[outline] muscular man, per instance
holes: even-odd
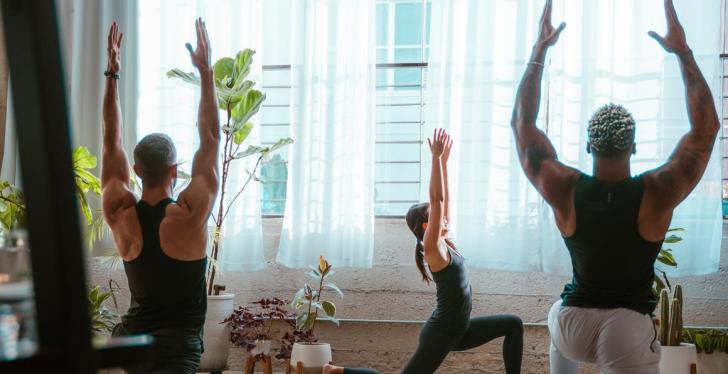
[[[547,0],[540,24],[540,33],[519,88],[512,120],[519,158],[527,177],[553,209],[556,222],[572,258],[573,278],[549,312],[549,328],[551,335],[551,372],[561,374],[578,373],[578,362],[595,362],[603,373],[640,374],[658,373],[660,349],[650,315],[657,304],[651,292],[654,275],[653,267],[676,206],[687,197],[703,175],[719,130],[719,121],[712,96],[688,45],[671,0],[664,0],[668,31],[665,37],[649,33],[667,51],[676,55],[680,63],[685,86],[690,126],[665,164],[642,175],[631,176],[630,159],[635,152],[635,121],[625,108],[611,103],[599,109],[589,122],[587,151],[593,155],[593,175],[589,176],[558,161],[556,151],[544,133],[535,126],[540,100],[541,82],[547,49],[556,43],[566,24],[555,29],[551,22],[552,0]]]
[[[120,52],[123,35],[119,31],[116,23],[112,24],[108,38],[108,62],[106,74],[106,88],[103,101],[103,126],[104,130],[102,176],[104,216],[112,231],[119,254],[123,260],[131,296],[130,308],[114,331],[114,335],[151,334],[154,338],[155,359],[151,367],[126,369],[135,373],[195,373],[202,351],[201,335],[206,313],[205,273],[206,265],[207,220],[218,189],[217,155],[220,141],[218,112],[210,60],[210,49],[205,25],[199,18],[196,22],[197,46],[196,51],[187,43],[192,63],[199,71],[201,83],[201,96],[198,114],[200,145],[194,157],[191,182],[175,202],[172,198],[172,192],[177,176],[176,151],[171,139],[163,134],[151,134],[144,137],[134,148],[134,171],[141,178],[143,189],[140,200],[130,190],[129,162],[122,146],[121,133],[122,122],[117,84],[121,68]]]

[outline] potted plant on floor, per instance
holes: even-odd
[[[252,373],[256,362],[262,362],[265,371],[270,373],[272,362],[270,355],[273,337],[272,330],[272,322],[278,320],[283,321],[291,315],[285,308],[288,302],[277,298],[264,298],[250,303],[251,307],[240,306],[227,318],[223,322],[230,324],[231,330],[230,341],[235,345],[246,349],[249,355],[245,365],[245,373]]]
[[[283,138],[271,146],[248,145],[244,150],[240,149],[253,127],[250,118],[257,113],[266,96],[260,91],[253,89],[254,83],[247,79],[255,50],[246,49],[237,53],[235,57],[222,57],[213,66],[215,90],[220,110],[226,113],[226,122],[221,126],[223,137],[221,155],[221,172],[220,191],[212,216],[213,226],[210,234],[209,265],[206,279],[208,287],[208,309],[203,338],[205,350],[201,358],[200,371],[220,371],[226,367],[230,340],[230,325],[220,323],[233,312],[234,295],[224,293],[225,285],[215,284],[215,279],[218,274],[218,259],[221,248],[221,239],[224,234],[223,229],[226,217],[232,206],[243,192],[251,180],[260,181],[255,173],[263,160],[268,158],[271,154],[293,142],[292,138]],[[251,156],[258,156],[252,171],[247,171],[248,177],[242,186],[234,194],[228,195],[228,180],[231,171],[230,167],[232,162]],[[177,78],[194,85],[200,85],[200,79],[193,73],[186,73],[179,69],[173,69],[166,73],[169,78]]]
[[[320,373],[324,365],[332,361],[331,346],[327,343],[319,343],[314,337],[314,329],[318,320],[329,320],[338,326],[339,322],[336,318],[336,308],[334,303],[329,300],[322,300],[322,294],[324,290],[331,290],[336,292],[339,296],[343,297],[341,290],[334,284],[327,281],[328,277],[332,276],[334,272],[331,265],[321,255],[318,267],[312,266],[306,274],[317,281],[315,289],[306,284],[296,293],[291,304],[296,311],[294,340],[298,331],[298,339],[293,343],[290,361],[286,370],[302,371],[306,373]]]
[[[662,289],[659,302],[660,311],[659,328],[659,339],[661,346],[661,356],[659,364],[660,373],[665,374],[677,374],[692,373],[691,368],[694,364],[697,368],[697,353],[695,345],[687,343],[682,343],[682,337],[683,321],[682,317],[683,303],[683,295],[681,285],[676,285],[673,296],[670,300],[667,289]]]
[[[728,329],[724,328],[686,328],[683,332],[682,342],[695,344],[698,354],[697,358],[699,372],[702,374],[721,374],[728,373]]]

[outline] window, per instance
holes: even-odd
[[[428,48],[430,3],[424,0],[378,0],[375,11],[377,64],[376,87],[375,191],[375,214],[379,216],[403,216],[410,205],[418,201],[420,186],[420,170],[423,115],[423,90]],[[290,119],[289,115],[291,82],[290,65],[263,65],[263,90],[268,96],[261,109],[262,143],[268,145],[283,137],[288,136]],[[260,175],[264,181],[261,206],[264,215],[280,215],[284,212],[286,193],[287,165],[287,152],[283,151],[261,166]]]

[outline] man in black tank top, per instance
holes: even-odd
[[[154,339],[154,359],[150,366],[126,368],[129,373],[195,373],[202,353],[202,333],[207,305],[205,278],[206,266],[207,221],[218,190],[217,156],[219,151],[220,135],[218,112],[210,60],[209,42],[205,25],[199,18],[196,22],[197,46],[195,50],[187,44],[193,65],[199,70],[201,95],[198,117],[200,146],[194,157],[191,180],[188,187],[173,201],[172,192],[177,176],[176,151],[171,139],[163,134],[151,134],[144,137],[134,148],[134,170],[142,182],[143,190],[140,200],[130,191],[129,164],[121,142],[121,114],[117,85],[121,68],[121,45],[123,37],[116,23],[112,24],[108,38],[108,63],[106,73],[106,88],[103,103],[103,127],[104,131],[102,172],[103,206],[104,216],[112,231],[119,254],[123,260],[131,297],[129,310],[114,330],[114,335],[151,334]]]
[[[620,105],[608,104],[599,109],[589,122],[587,151],[593,156],[593,177],[558,162],[557,153],[545,133],[536,127],[541,93],[541,83],[547,50],[555,44],[566,25],[562,23],[555,29],[551,22],[552,0],[547,0],[540,24],[540,33],[518,90],[512,121],[519,159],[528,178],[551,207],[572,259],[573,277],[549,313],[549,327],[551,334],[551,372],[561,374],[578,373],[578,362],[595,362],[603,373],[658,373],[659,348],[651,316],[656,304],[651,292],[654,274],[653,267],[676,206],[687,197],[704,173],[720,127],[711,92],[692,55],[671,0],[664,1],[669,32],[663,37],[653,32],[649,33],[663,48],[678,57],[685,86],[690,127],[664,165],[636,177],[630,175],[630,158],[636,152],[635,137],[636,124],[630,113]]]

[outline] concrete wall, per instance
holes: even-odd
[[[394,372],[404,364],[415,348],[420,324],[405,321],[424,321],[434,306],[434,286],[426,287],[421,281],[412,259],[413,243],[402,219],[377,219],[374,265],[372,269],[339,269],[333,280],[344,290],[345,298],[337,302],[338,313],[345,319],[366,320],[345,322],[338,328],[322,324],[318,335],[334,347],[336,362],[348,365],[371,366],[386,372]],[[544,325],[549,307],[556,299],[568,277],[539,273],[523,273],[478,269],[469,269],[474,295],[474,315],[513,313],[519,315],[524,321],[536,325],[527,327],[524,350],[524,373],[548,373],[548,334]],[[274,296],[290,299],[295,291],[307,279],[300,269],[287,269],[276,264],[274,260],[278,245],[281,219],[264,219],[264,235],[267,269],[250,273],[224,273],[224,281],[229,291],[235,293],[237,302],[243,303],[265,296]],[[676,279],[685,286],[686,299],[684,320],[687,325],[728,326],[728,244],[722,247],[720,272],[710,275]],[[493,373],[502,371],[499,341],[474,351],[451,355],[441,372]],[[127,284],[122,270],[109,271],[97,261],[91,260],[90,269],[94,282],[104,285],[110,276],[123,286]],[[244,352],[234,348],[230,363],[241,369]],[[128,304],[128,293],[123,291],[120,298],[124,311]],[[724,225],[724,238],[728,232],[728,225]],[[584,372],[594,372],[592,368]]]

